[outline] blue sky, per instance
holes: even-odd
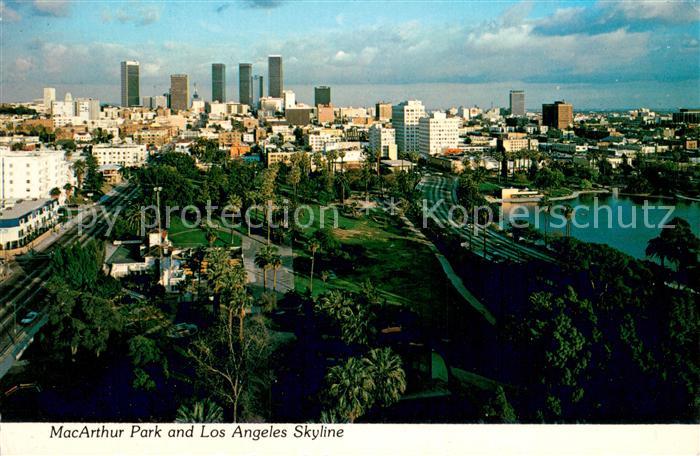
[[[162,2],[22,1],[0,0],[0,101],[28,100],[40,97],[42,86],[55,86],[60,97],[67,90],[75,96],[95,96],[106,102],[119,101],[119,62],[128,58],[141,61],[142,96],[166,92],[170,73],[188,73],[203,97],[209,98],[211,62],[227,63],[228,98],[237,98],[237,62],[252,62],[256,73],[267,75],[267,54],[283,54],[286,87],[296,91],[300,101],[312,102],[313,85],[331,85],[335,105],[369,105],[379,100],[396,101],[407,98],[420,98],[431,108],[465,105],[506,105],[509,88],[525,88],[528,108],[562,97],[585,109],[647,106],[659,108],[700,105],[700,5],[697,1],[645,2],[507,2],[445,1],[441,2],[315,1]]]

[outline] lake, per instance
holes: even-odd
[[[549,217],[547,232],[551,235],[565,235],[566,223],[563,214],[563,206],[567,204],[575,209],[571,222],[571,236],[586,242],[606,244],[637,258],[644,258],[648,241],[658,235],[661,229],[661,224],[668,223],[674,216],[687,220],[696,236],[700,236],[700,202],[675,199],[621,196],[613,194],[587,194],[571,200],[553,202],[554,213]],[[547,218],[535,203],[503,203],[502,207],[504,219],[524,224],[525,220],[543,233]]]

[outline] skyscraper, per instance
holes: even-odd
[[[511,115],[519,117],[525,116],[525,92],[522,90],[510,90],[510,109]]]
[[[319,86],[314,88],[314,102],[315,106],[324,105],[331,105],[331,88],[327,86]]]
[[[121,104],[123,107],[138,106],[140,102],[139,77],[139,72],[140,64],[136,61],[121,61]]]
[[[275,98],[281,98],[284,90],[282,57],[278,55],[272,55],[268,57],[269,92],[269,96]]]
[[[264,88],[264,77],[260,75],[255,75],[253,79],[253,106],[251,107],[257,108],[259,105],[261,97],[262,99],[265,95]]]
[[[175,74],[171,75],[170,96],[170,106],[173,111],[186,110],[189,108],[189,101],[190,97],[189,90],[189,79],[187,74]]]
[[[55,88],[47,87],[43,89],[43,100],[44,106],[46,111],[50,113],[51,107],[52,102],[56,100],[56,92]]]
[[[225,64],[219,63],[212,63],[212,101],[226,102],[226,68]]]
[[[549,127],[562,130],[568,128],[573,122],[573,106],[565,101],[556,101],[552,104],[542,104],[542,124]]]
[[[421,101],[415,100],[405,101],[393,106],[392,111],[392,122],[395,129],[395,134],[398,151],[404,153],[419,152],[418,133],[419,119],[426,116],[425,109]]]
[[[239,63],[239,102],[247,105],[252,106],[253,98],[252,64],[248,63]]]

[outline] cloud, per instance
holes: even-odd
[[[160,7],[153,5],[144,5],[146,6],[130,7],[129,9],[125,8],[120,8],[113,12],[107,10],[103,10],[101,15],[103,22],[109,22],[114,21],[124,24],[131,23],[138,26],[145,26],[156,22],[160,19],[161,11]]]
[[[534,22],[537,33],[548,35],[563,35],[577,33],[595,34],[604,33],[621,28],[626,28],[632,30],[647,30],[656,26],[669,26],[695,23],[700,21],[700,8],[696,2],[676,1],[641,1],[605,2],[598,3],[591,7],[570,7],[558,9],[553,15]]]
[[[35,15],[55,17],[65,17],[69,15],[71,6],[69,1],[51,0],[34,0],[32,3],[32,10]]]
[[[503,26],[512,26],[521,24],[531,12],[534,6],[533,2],[530,0],[526,0],[513,5],[508,8],[501,14],[500,21]]]
[[[219,14],[220,14],[229,8],[232,5],[229,3],[224,3],[226,4],[222,4],[215,8],[215,12]]]
[[[20,20],[22,16],[18,12],[7,5],[4,1],[0,1],[0,20],[4,22],[16,22]]]
[[[20,57],[18,57],[15,61],[15,66],[17,70],[18,71],[22,73],[26,72],[32,68],[33,67],[33,63],[31,59]]]
[[[273,9],[282,6],[285,0],[244,0],[243,4],[244,3],[247,8],[258,9]]]

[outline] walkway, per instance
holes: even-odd
[[[416,237],[420,239],[428,246],[440,263],[444,272],[454,287],[465,300],[478,312],[483,315],[490,324],[495,325],[496,321],[495,317],[490,312],[477,298],[466,289],[461,278],[456,273],[447,259],[431,241],[419,230],[415,226],[410,220],[401,214],[401,219],[408,227],[410,231],[414,233]]]

